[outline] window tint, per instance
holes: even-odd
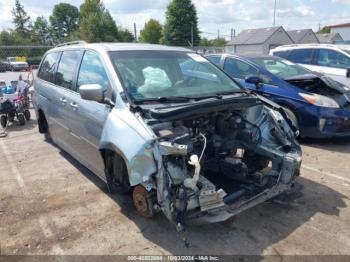
[[[274,52],[273,55],[276,56],[287,59],[289,52],[290,51],[276,51],[278,52]]]
[[[295,63],[308,64],[312,64],[313,49],[296,49],[291,51],[287,59]]]
[[[90,84],[98,84],[102,86],[103,88],[107,89],[109,83],[107,75],[103,65],[97,53],[90,51],[86,51],[83,57],[80,69],[77,84],[78,89],[81,85]]]
[[[38,76],[40,78],[47,81],[52,82],[54,81],[54,72],[56,65],[58,57],[58,53],[56,52],[51,53],[47,54],[43,61],[39,71]]]
[[[73,50],[75,51],[64,51],[61,57],[56,74],[56,84],[65,88],[71,89],[75,88],[73,86],[73,82],[76,69],[80,61],[80,58],[82,51],[78,50],[77,51]]]
[[[219,65],[220,64],[221,56],[208,56],[207,59],[211,61],[213,63],[217,65]]]
[[[231,77],[243,79],[250,76],[254,76],[258,75],[258,70],[252,66],[246,63],[236,59],[230,58],[226,58],[224,66],[224,71],[228,73]]]
[[[346,56],[341,53],[337,52],[338,51],[324,49],[320,49],[319,51],[318,60],[318,65],[323,66],[339,68],[341,68],[345,69],[350,68],[350,59]]]

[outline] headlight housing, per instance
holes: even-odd
[[[316,106],[332,108],[338,108],[340,107],[338,103],[334,100],[331,98],[324,96],[316,94],[311,94],[299,93],[299,95],[309,102],[311,104]]]

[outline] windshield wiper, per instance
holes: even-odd
[[[148,98],[137,100],[134,101],[135,104],[141,104],[147,102],[157,102],[162,103],[181,102],[187,102],[194,98],[182,96],[171,96],[169,97],[162,97],[152,98]]]

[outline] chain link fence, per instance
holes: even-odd
[[[17,62],[27,62],[29,66],[34,66],[39,65],[42,57],[46,51],[52,48],[52,46],[40,46],[36,45],[30,46],[22,46],[18,45],[12,46],[6,46],[2,45],[0,48],[0,72],[7,71],[12,71],[16,69],[14,66]]]

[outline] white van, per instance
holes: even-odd
[[[331,77],[335,80],[349,87],[350,87],[350,45],[342,45],[320,44],[301,44],[299,45],[291,45],[281,46],[271,50],[270,55],[278,56],[289,60],[295,63],[300,64],[309,69],[313,71],[325,74]]]

